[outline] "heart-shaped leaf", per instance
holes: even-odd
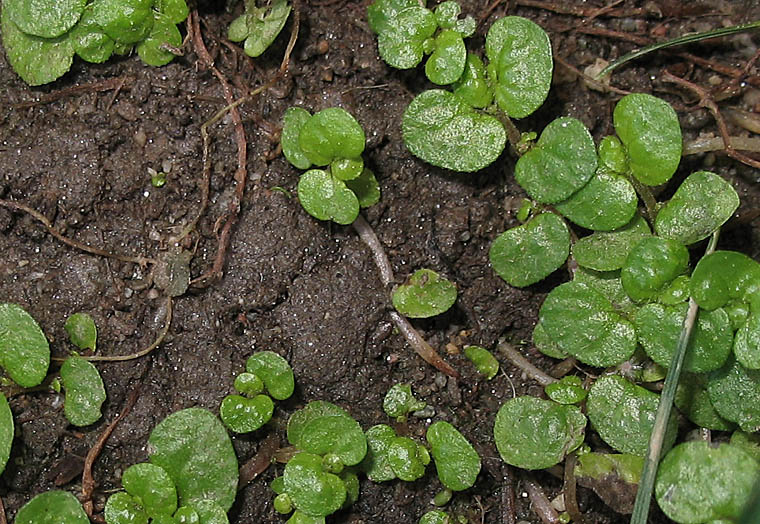
[[[415,398],[412,393],[410,384],[405,384],[397,383],[392,386],[385,395],[383,402],[383,409],[388,416],[394,418],[404,417],[410,412],[423,409],[426,405],[426,403]]]
[[[631,183],[623,176],[601,170],[597,170],[596,174],[590,179],[588,183],[565,200],[556,204],[555,208],[571,221],[584,228],[599,231],[609,231],[623,226],[631,220],[635,213],[638,203],[638,197]]]
[[[326,171],[318,169],[311,169],[303,174],[300,179],[297,188],[300,203],[309,214],[320,220],[331,220],[339,224],[347,225],[355,220],[359,212],[359,203],[355,194],[347,187],[346,183],[336,178]]]
[[[113,53],[115,44],[114,40],[104,33],[102,29],[96,22],[91,8],[86,8],[79,21],[71,31],[70,36],[74,50],[79,57],[86,61],[94,63],[101,63],[106,61]]]
[[[247,433],[258,429],[271,419],[273,413],[274,407],[273,403],[270,397],[266,395],[258,395],[253,398],[247,398],[240,395],[228,395],[223,400],[220,407],[220,416],[225,425],[233,431],[237,433]]]

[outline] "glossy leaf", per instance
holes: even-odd
[[[90,521],[76,497],[70,493],[65,491],[56,490],[44,492],[34,497],[19,510],[16,516],[15,524],[89,524]]]
[[[555,208],[566,217],[579,226],[596,231],[610,231],[624,226],[630,222],[636,211],[638,203],[638,197],[631,183],[623,176],[601,170],[597,170],[589,182],[568,198],[556,204]]]
[[[545,128],[535,146],[518,160],[515,167],[515,178],[533,199],[543,203],[556,203],[566,199],[587,184],[595,174],[597,163],[597,157],[593,140],[588,130],[578,119],[563,117],[554,120]],[[585,204],[586,207],[593,205],[593,201]],[[585,205],[582,201],[581,208]]]
[[[472,53],[468,53],[466,59],[464,71],[458,80],[452,85],[454,94],[458,96],[471,106],[477,108],[485,108],[491,104],[493,97],[493,93],[488,84],[485,68],[481,59],[476,55]]]
[[[489,29],[486,39],[486,54],[496,73],[495,97],[498,105],[509,117],[522,118],[534,112],[544,101],[548,93],[552,79],[553,65],[551,45],[548,36],[544,30],[532,21],[521,17],[508,16],[498,19]]]
[[[8,10],[8,16],[21,31],[33,36],[45,38],[54,38],[62,35],[74,26],[80,18],[85,6],[85,0],[5,0],[3,4],[3,10]]]
[[[433,165],[451,170],[469,172],[482,169],[497,159],[504,149],[506,142],[506,135],[503,125],[493,116],[477,112],[461,98],[450,92],[441,90],[427,90],[416,96],[404,112],[402,123],[403,139],[409,150],[416,156]]]
[[[558,381],[547,385],[545,388],[546,395],[552,400],[560,404],[578,404],[586,399],[588,392],[583,387],[583,383],[580,377],[574,375],[570,375],[564,377]]]
[[[368,478],[374,482],[382,482],[394,479],[396,476],[388,460],[388,450],[392,441],[396,436],[395,430],[391,427],[385,424],[378,424],[368,429],[365,434],[368,446],[366,455],[361,465],[362,469],[366,474]]]
[[[637,313],[634,321],[639,342],[651,359],[664,368],[669,368],[680,337],[688,305],[684,303],[674,306],[664,306],[660,304],[651,303],[642,307]],[[733,343],[733,334],[728,316],[723,309],[700,312],[685,355],[683,365],[684,371],[698,373],[708,372],[720,368],[729,356]]]
[[[152,0],[93,0],[92,5],[94,19],[107,35],[117,42],[124,44],[134,44],[143,40],[150,34],[154,21],[152,9]]]
[[[410,384],[405,384],[397,383],[392,386],[385,395],[383,402],[383,409],[388,416],[394,418],[404,417],[410,412],[423,409],[426,405],[426,403],[415,398],[412,393]]]
[[[388,462],[397,477],[404,481],[411,482],[416,480],[424,475],[426,466],[429,462],[429,456],[422,446],[410,438],[399,436],[392,439],[388,446],[387,452]]]
[[[760,264],[742,253],[730,251],[716,251],[701,258],[694,270],[691,277],[690,286],[692,295],[701,308],[710,310],[727,305],[730,300],[736,300],[756,303],[760,298]]]
[[[281,140],[282,150],[285,157],[290,163],[299,169],[305,170],[311,167],[312,163],[301,148],[299,140],[300,133],[305,123],[311,118],[311,114],[307,110],[300,107],[289,107],[285,112],[283,118],[283,126],[281,134]]]
[[[157,11],[167,16],[170,20],[176,24],[183,22],[187,17],[189,13],[189,9],[185,0],[154,0],[154,6],[159,10]]]
[[[701,427],[716,430],[727,431],[733,429],[736,425],[721,417],[714,408],[706,388],[708,380],[704,374],[697,374],[687,373],[682,375],[677,388],[674,402],[677,408],[690,420],[695,424]]]
[[[361,157],[356,158],[339,158],[331,162],[330,169],[331,174],[337,178],[345,182],[356,178],[364,171],[364,163]]]
[[[636,335],[633,325],[616,311],[612,304],[607,298],[587,284],[575,281],[566,283],[554,288],[546,298],[539,312],[539,319],[550,338],[564,351],[587,364],[598,367],[604,367],[616,365],[628,359],[633,353],[636,347]]]
[[[464,354],[473,364],[479,373],[485,376],[488,381],[495,377],[499,370],[499,363],[492,353],[486,349],[479,346],[472,345],[464,346]]]
[[[605,136],[599,143],[599,166],[612,173],[623,174],[628,171],[628,160],[625,149],[619,139],[615,136]]]
[[[305,407],[297,411],[290,416],[287,426],[287,439],[291,444],[296,445],[302,438],[303,432],[306,426],[312,421],[317,418],[325,416],[342,416],[351,419],[351,416],[342,408],[334,404],[324,401],[313,401],[308,403]]]
[[[756,311],[749,315],[745,322],[736,333],[733,346],[733,351],[738,362],[746,368],[754,370],[760,369],[760,311]]]
[[[573,256],[579,265],[598,271],[612,271],[622,268],[631,249],[646,237],[651,236],[651,232],[646,222],[640,215],[636,215],[628,224],[612,231],[601,231],[582,238],[575,242],[572,248]]]
[[[253,398],[247,398],[240,395],[228,395],[223,400],[220,407],[220,417],[226,426],[231,430],[237,433],[246,433],[257,430],[269,421],[273,415],[274,406],[270,397],[266,395],[258,395]]]
[[[437,421],[427,429],[426,438],[431,447],[431,451],[440,481],[445,487],[453,491],[460,491],[470,488],[475,482],[481,468],[481,461],[478,454],[467,439],[450,423],[443,421]]]
[[[422,44],[436,32],[437,24],[433,12],[416,4],[399,10],[394,15],[385,17],[383,21],[379,23],[382,27],[378,34],[378,51],[383,60],[392,67],[399,69],[407,69],[415,67],[422,60],[424,52]]]
[[[532,340],[537,349],[547,356],[558,359],[565,359],[569,355],[565,352],[549,337],[539,320],[536,325],[532,334]]]
[[[216,416],[207,410],[199,408],[188,408],[169,415],[155,427],[149,438],[150,462],[163,468],[175,483],[180,505],[191,505],[200,500],[206,499],[214,501],[226,510],[230,508],[237,492],[238,474],[238,464],[232,444],[225,428]]]
[[[760,478],[760,465],[749,455],[739,448],[728,444],[720,444],[715,447],[704,441],[693,441],[681,444],[670,451],[663,459],[659,469],[655,487],[655,493],[659,506],[668,517],[679,523],[698,523],[724,519],[732,522],[736,520],[750,497],[754,485]]]
[[[538,215],[525,224],[508,230],[495,239],[489,250],[489,258],[494,271],[512,286],[523,287],[538,282],[559,268],[565,261],[569,253],[570,237],[567,226],[562,218],[555,214],[547,212]]]
[[[149,520],[149,516],[139,502],[133,497],[125,492],[116,492],[109,497],[106,503],[104,511],[104,516],[107,524],[148,524]],[[174,519],[170,519],[171,524],[175,523]],[[157,521],[154,518],[153,522]]]
[[[621,271],[621,280],[625,290],[632,300],[639,302],[651,299],[666,288],[668,284],[678,276],[686,272],[688,268],[689,258],[688,250],[679,241],[658,237],[648,237],[641,241],[632,248]]]
[[[286,464],[283,476],[285,489],[297,509],[306,514],[315,517],[326,516],[338,510],[346,499],[346,489],[342,480],[337,476],[331,473],[324,472],[322,468],[322,456],[308,453],[298,453]]]
[[[464,72],[467,55],[467,51],[462,37],[458,32],[451,30],[445,30],[435,37],[435,49],[427,61],[425,67],[425,71],[428,78],[432,83],[439,85],[446,85],[451,84],[459,79]]]
[[[200,524],[229,524],[226,510],[212,500],[201,500],[194,503],[193,506],[199,517]]]
[[[753,457],[756,461],[760,462],[760,435],[756,433],[749,433],[737,430],[732,433],[730,440],[730,444],[738,447]]]
[[[64,362],[60,371],[65,394],[64,413],[69,422],[77,426],[87,426],[97,421],[101,416],[101,407],[106,398],[106,393],[102,379],[97,369],[93,364],[78,356],[70,356]]]
[[[674,173],[680,163],[682,144],[681,128],[676,113],[668,103],[651,95],[642,93],[634,93],[623,97],[617,104],[613,113],[614,127],[628,154],[629,166],[633,176],[646,185],[658,185],[667,182]]]
[[[632,302],[630,298],[624,290],[620,276],[620,271],[596,271],[582,267],[577,268],[573,281],[580,283],[586,284],[609,300],[615,309],[625,314],[626,317],[630,317],[638,310],[638,306]]]
[[[299,134],[299,144],[303,152],[312,163],[319,166],[324,166],[339,158],[355,158],[360,156],[365,146],[365,135],[361,126],[351,114],[339,107],[331,107],[318,112],[304,123]]]
[[[10,454],[15,430],[13,416],[6,398],[4,394],[0,393],[0,474],[5,470]]]
[[[605,442],[618,451],[645,457],[660,397],[656,394],[632,383],[618,375],[607,375],[596,380],[590,389],[586,404],[589,421]],[[676,418],[672,415],[668,423],[663,445],[665,450],[672,446],[676,436],[677,426]]]
[[[141,59],[148,65],[159,67],[167,64],[175,58],[175,54],[164,48],[168,46],[176,49],[182,47],[182,37],[176,24],[167,16],[160,13],[154,13],[154,22],[150,32],[145,39],[141,41],[136,45],[136,49]]]
[[[419,7],[420,3],[416,0],[374,0],[367,10],[369,25],[373,32],[380,33],[389,30],[390,23],[389,20],[395,17],[401,10],[411,7]]]
[[[79,21],[71,31],[70,36],[74,50],[79,57],[86,61],[94,63],[101,63],[106,61],[110,57],[114,50],[115,44],[114,40],[104,33],[102,29],[96,22],[94,18],[92,9],[88,7],[84,11]]]
[[[127,493],[133,497],[150,517],[162,514],[172,515],[177,510],[178,504],[176,488],[172,480],[164,469],[151,463],[138,463],[127,468],[122,475],[122,483]]]
[[[734,358],[729,357],[727,363],[720,369],[709,374],[707,388],[709,397],[718,414],[726,420],[737,423],[743,431],[752,432],[760,430],[760,370],[749,370],[740,365]]]
[[[673,196],[658,213],[654,225],[656,232],[662,237],[674,239],[686,245],[692,244],[707,237],[730,218],[739,205],[739,197],[731,185],[721,177],[713,173],[701,171],[687,177]]]
[[[253,354],[246,362],[246,371],[259,377],[264,383],[269,395],[278,400],[284,400],[290,397],[294,390],[294,377],[292,369],[288,362],[283,357],[276,353],[271,351],[261,351]]]
[[[359,209],[359,202],[354,192],[349,189],[344,182],[334,177],[326,171],[318,169],[311,169],[302,175],[297,186],[299,200],[301,204],[308,213],[319,220],[331,220],[339,224],[346,225],[352,223],[358,215]]]
[[[233,386],[240,394],[250,398],[260,394],[264,389],[264,383],[256,374],[248,372],[238,374],[234,381]]]
[[[450,281],[434,271],[427,269],[421,269],[414,272],[409,278],[406,283],[397,287],[392,294],[392,301],[395,309],[405,316],[413,318],[426,318],[438,315],[450,309],[456,300],[457,294],[456,286]]]
[[[19,305],[8,303],[0,304],[0,361],[4,369],[16,383],[23,387],[33,387],[41,383],[46,376],[50,361],[50,353],[48,341],[36,321]]]
[[[690,278],[686,275],[680,275],[673,280],[657,297],[658,302],[665,305],[676,305],[687,301],[690,296]]]
[[[304,426],[300,433],[300,438],[292,443],[298,448],[312,454],[323,455],[330,453],[338,456],[343,464],[347,466],[355,465],[362,461],[366,454],[367,444],[365,435],[359,424],[354,419],[341,415],[316,417]]]
[[[381,197],[379,184],[373,172],[369,169],[365,167],[359,177],[346,181],[346,186],[355,194],[361,208],[369,207],[377,203]]]
[[[566,406],[550,401],[528,396],[512,398],[503,404],[496,415],[494,427],[494,439],[500,455],[505,462],[519,468],[532,470],[550,467],[562,461],[567,454],[575,450],[583,442],[586,419],[579,409],[573,406]]]
[[[450,518],[448,514],[440,510],[432,510],[425,513],[420,519],[418,524],[453,524],[454,521]]]

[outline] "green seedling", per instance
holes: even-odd
[[[340,108],[329,108],[312,115],[303,108],[291,107],[286,112],[283,119],[282,142],[283,155],[297,168],[307,170],[301,177],[298,184],[298,194],[301,204],[308,213],[320,220],[331,220],[340,224],[350,224],[355,220],[361,207],[368,207],[379,201],[379,186],[372,171],[365,167],[361,157],[365,144],[365,134],[358,122],[347,112]],[[313,164],[324,169],[310,169]]]
[[[102,379],[96,367],[91,363],[79,356],[70,356],[64,362],[60,370],[62,384],[65,392],[64,411],[66,417],[70,423],[76,426],[86,426],[94,423],[102,416],[101,407],[106,398],[106,393]]]
[[[579,404],[586,399],[588,392],[583,387],[583,382],[581,378],[574,375],[563,377],[563,378],[557,382],[549,384],[545,387],[545,392],[550,399],[560,404],[575,405]]]
[[[419,520],[419,524],[454,524],[452,517],[445,512],[440,510],[432,510],[425,513]]]
[[[100,63],[108,59],[112,53],[126,54],[134,47],[143,61],[149,65],[160,66],[169,63],[175,55],[170,51],[182,45],[182,37],[176,25],[185,20],[189,12],[185,0],[43,0],[33,3],[22,0],[11,0],[4,3],[0,23],[3,42],[10,64],[23,80],[31,85],[40,85],[54,81],[70,69],[75,54],[85,61]]]
[[[228,30],[228,39],[233,42],[244,42],[244,50],[247,55],[253,57],[258,57],[272,44],[283,28],[291,11],[291,7],[286,0],[275,0],[271,3],[263,7],[257,7],[255,0],[245,0],[245,12],[231,23]]]
[[[81,350],[90,350],[94,351],[96,349],[97,335],[97,329],[94,321],[91,316],[85,313],[75,313],[68,318],[64,324],[64,328],[69,336],[71,342]]]
[[[5,303],[0,305],[0,363],[12,380],[22,387],[30,388],[38,385],[45,379],[50,363],[50,351],[48,341],[37,323],[23,308],[15,304]]]
[[[482,347],[473,345],[464,346],[464,354],[473,364],[479,373],[483,375],[488,380],[490,380],[496,376],[499,370],[499,363],[492,353]]]
[[[387,450],[387,461],[397,478],[408,482],[412,482],[420,478],[424,475],[426,467],[430,461],[430,456],[428,450],[422,445],[409,437],[403,436],[396,436],[390,440]]]
[[[443,421],[434,422],[428,429],[426,435],[440,481],[450,491],[462,491],[473,486],[481,468],[481,462],[478,454],[467,439],[455,428],[450,423]]]
[[[729,431],[735,428],[736,424],[728,421],[719,415],[710,399],[707,389],[707,375],[698,373],[684,373],[678,385],[674,402],[679,411],[695,424],[700,427],[716,430]]]
[[[42,493],[34,497],[19,510],[15,520],[15,524],[89,524],[90,521],[80,503],[75,496],[68,492],[57,490]]]
[[[412,393],[410,384],[395,384],[389,389],[384,398],[383,405],[383,409],[387,415],[400,421],[405,420],[408,413],[423,409],[428,404],[415,398]]]
[[[397,311],[410,318],[426,318],[438,315],[450,309],[456,300],[457,294],[456,286],[450,281],[434,271],[427,269],[421,269],[414,272],[405,284],[397,287],[392,294],[392,302]]]

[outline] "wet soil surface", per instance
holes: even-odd
[[[492,422],[500,404],[515,394],[540,394],[540,387],[508,364],[492,382],[480,378],[458,350],[466,343],[493,348],[500,336],[514,343],[538,367],[549,370],[555,362],[539,354],[528,342],[545,293],[568,277],[564,268],[544,282],[521,290],[509,287],[490,268],[487,255],[491,240],[516,223],[512,202],[524,194],[512,178],[514,159],[507,154],[480,174],[460,175],[437,169],[411,156],[400,139],[400,116],[415,94],[428,87],[421,71],[396,71],[381,62],[365,16],[367,2],[300,0],[301,28],[286,78],[240,107],[248,143],[248,184],[225,259],[223,278],[193,287],[175,300],[171,328],[159,349],[130,362],[98,364],[108,395],[102,420],[84,429],[70,426],[63,415],[61,395],[46,390],[19,394],[10,399],[18,433],[0,490],[10,520],[31,496],[58,486],[78,494],[82,459],[134,388],[140,388],[137,403],[112,434],[94,467],[96,511],[119,485],[122,470],[147,458],[146,441],[151,429],[169,413],[196,405],[216,411],[248,356],[256,350],[273,350],[286,357],[296,372],[295,397],[278,406],[275,422],[254,434],[232,437],[241,463],[256,455],[263,437],[275,433],[286,446],[283,425],[290,413],[312,400],[323,399],[345,407],[365,428],[386,421],[381,399],[392,384],[406,381],[432,408],[432,419],[452,422],[477,447],[485,464],[475,488],[455,496],[451,509],[475,522],[509,522],[506,500],[516,488],[516,519],[538,522],[519,486],[520,473],[502,465],[493,443]],[[221,86],[187,43],[184,55],[163,68],[148,68],[135,55],[92,66],[76,60],[71,72],[52,85],[31,89],[16,77],[0,52],[0,198],[19,202],[42,213],[66,236],[111,252],[165,258],[182,230],[200,211],[202,167],[201,125],[225,105]],[[463,376],[459,381],[449,379],[416,356],[390,324],[388,289],[384,289],[369,251],[351,228],[320,222],[305,214],[294,195],[299,174],[277,151],[282,112],[293,104],[316,110],[339,105],[354,114],[367,132],[366,161],[376,174],[382,190],[381,202],[366,211],[400,281],[417,268],[433,268],[455,282],[460,293],[455,307],[442,316],[413,323]],[[68,315],[84,311],[93,316],[99,329],[98,354],[131,354],[152,344],[166,316],[166,294],[150,280],[151,267],[92,255],[60,243],[27,213],[0,208],[0,302],[17,302],[29,311],[47,334],[55,357],[71,351],[63,325]],[[482,46],[488,26],[506,13],[529,17],[549,31],[558,63],[551,95],[538,114],[518,123],[521,130],[540,130],[557,115],[581,118],[597,139],[611,132],[611,112],[619,94],[591,90],[565,63],[582,70],[597,58],[612,59],[633,48],[630,36],[664,40],[687,32],[760,19],[760,8],[752,1],[723,2],[623,1],[587,20],[604,2],[564,2],[530,7],[474,0],[462,2],[464,11],[482,22],[469,47]],[[708,112],[694,107],[695,98],[660,79],[664,67],[711,89],[726,85],[731,78],[672,53],[660,53],[631,64],[614,75],[613,84],[622,90],[650,92],[668,99],[678,110],[687,140],[717,131]],[[184,247],[192,251],[191,273],[194,278],[211,268],[236,184],[237,152],[230,116],[210,127],[210,203]],[[433,467],[415,483],[362,481],[359,502],[328,520],[332,522],[416,523],[440,487]],[[292,22],[265,55],[253,61],[225,42],[226,27],[242,7],[238,3],[228,9],[200,6],[203,36],[219,70],[231,81],[239,95],[266,82],[279,68]],[[687,157],[669,192],[688,172],[707,167],[727,177],[743,197],[741,212],[759,206],[758,172],[718,154]],[[274,464],[241,491],[229,515],[232,523],[278,522],[268,484],[283,468]],[[690,52],[739,71],[757,49],[747,35],[696,45]],[[722,245],[759,257],[758,222],[725,233]],[[591,523],[628,522],[582,488],[578,500]],[[758,87],[743,83],[722,104],[760,110]],[[545,472],[532,474],[552,498],[562,483]],[[423,436],[430,419],[411,418],[405,430],[412,436]],[[149,169],[170,172],[165,187],[153,188]],[[116,78],[117,89],[93,89]]]

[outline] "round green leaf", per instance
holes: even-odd
[[[664,368],[669,368],[679,340],[688,307],[687,303],[671,306],[665,306],[655,303],[644,305],[637,313],[634,321],[639,342],[651,359]],[[702,373],[720,368],[729,356],[733,343],[733,333],[728,316],[722,308],[711,311],[701,311],[684,357],[683,368],[686,372]]]
[[[573,406],[566,406],[550,401],[528,396],[512,398],[503,404],[496,415],[494,427],[494,439],[500,455],[505,462],[519,468],[532,470],[550,467],[562,461],[567,454],[573,451],[583,442],[586,419],[579,409]]]
[[[89,524],[89,519],[75,496],[68,492],[57,490],[41,493],[33,498],[19,510],[16,516],[15,524]]]
[[[167,16],[173,23],[178,24],[184,21],[190,12],[185,0],[154,0],[154,5],[159,12]]]
[[[427,430],[426,438],[431,447],[431,451],[440,481],[445,487],[453,491],[461,491],[469,488],[474,484],[481,468],[481,462],[478,454],[467,439],[450,423],[443,421],[434,422]]]
[[[586,399],[588,392],[583,387],[583,383],[579,376],[572,375],[564,377],[558,381],[545,386],[545,392],[550,399],[561,404],[578,404]]]
[[[627,318],[632,316],[638,310],[638,306],[633,303],[623,288],[620,276],[620,271],[609,271],[601,272],[588,269],[581,266],[575,271],[574,281],[585,284],[601,294],[610,301],[615,309],[624,313]]]
[[[555,208],[571,221],[584,228],[599,231],[608,231],[622,227],[629,223],[634,215],[638,204],[638,197],[631,183],[623,176],[598,170],[588,183],[565,200],[556,204]]]
[[[286,465],[283,476],[286,491],[291,498],[295,507],[305,514],[316,517],[325,516],[337,511],[342,505],[346,498],[346,489],[342,480],[336,475],[324,472],[322,468],[322,456],[304,452],[296,454]]]
[[[493,97],[493,93],[488,85],[486,71],[482,61],[478,56],[472,53],[468,53],[466,59],[464,71],[460,78],[452,85],[454,93],[470,105],[477,108],[485,108],[491,104]]]
[[[65,34],[53,39],[47,39],[33,36],[21,31],[11,19],[8,10],[4,8],[0,13],[0,31],[4,48],[9,62],[15,72],[28,84],[34,86],[45,84],[56,80],[68,71],[73,61],[74,50],[71,39]]]
[[[10,18],[21,31],[30,35],[45,38],[54,38],[62,35],[74,26],[80,18],[85,7],[85,0],[5,0],[3,4],[3,10],[7,10]]]
[[[730,445],[738,447],[753,457],[756,461],[760,462],[760,434],[754,433],[749,433],[737,430],[732,433],[730,440]]]
[[[739,197],[731,185],[721,177],[713,173],[701,171],[687,177],[673,196],[658,213],[654,225],[656,232],[663,237],[675,239],[686,245],[692,244],[707,237],[730,218],[739,205]]]
[[[337,455],[345,466],[349,466],[357,464],[363,460],[367,450],[366,438],[359,424],[354,419],[341,415],[317,417],[306,424],[301,432],[299,440],[292,443],[298,448],[310,453],[321,455],[329,453]]]
[[[238,478],[238,464],[228,433],[218,418],[209,411],[201,408],[189,408],[171,414],[156,426],[149,437],[150,462],[162,467],[169,475],[176,485],[180,505],[191,505],[200,500],[206,499],[214,501],[227,511],[236,497]]]
[[[387,31],[389,27],[389,20],[395,17],[401,10],[411,7],[419,7],[420,3],[416,0],[374,0],[367,10],[368,22],[371,30],[377,34]]]
[[[760,481],[760,464],[740,448],[727,444],[720,444],[715,447],[704,441],[694,441],[681,444],[670,451],[663,459],[658,471],[655,488],[655,493],[659,506],[667,516],[677,522],[695,524],[722,519],[733,522],[738,518],[751,495],[756,482]]]
[[[299,138],[302,129],[305,123],[311,118],[311,114],[307,110],[300,107],[290,107],[285,112],[283,118],[283,126],[281,134],[281,142],[283,154],[288,161],[298,169],[307,169],[313,165],[301,148]]]
[[[736,425],[721,417],[717,412],[711,402],[706,388],[708,380],[704,374],[694,373],[686,373],[681,375],[674,399],[675,405],[687,418],[700,427],[723,431],[728,431],[733,429]]]
[[[448,514],[440,510],[432,510],[425,513],[420,519],[419,524],[453,524],[452,520]]]
[[[380,198],[380,189],[379,184],[373,172],[369,169],[365,167],[359,177],[346,181],[346,185],[356,196],[361,208],[369,207],[377,203]]]
[[[410,384],[403,384],[399,383],[393,385],[386,394],[383,401],[383,409],[388,416],[394,418],[405,417],[409,412],[423,409],[427,404],[415,398],[412,393]]]
[[[240,42],[246,39],[249,36],[248,21],[252,15],[244,13],[233,20],[229,25],[227,38],[233,42]]]
[[[102,29],[96,22],[94,18],[92,8],[88,6],[83,13],[81,18],[71,32],[71,39],[73,44],[73,48],[77,55],[84,60],[93,63],[101,63],[106,61],[113,53],[115,44],[114,40],[104,33]]]
[[[291,10],[291,5],[285,0],[274,0],[268,8],[259,8],[255,14],[246,15],[247,35],[244,46],[245,53],[249,56],[254,57],[258,57],[266,51],[282,30],[286,22]]]
[[[85,313],[75,313],[68,318],[64,324],[64,328],[68,334],[71,342],[80,349],[84,350],[88,349],[95,350],[97,337],[97,331],[95,323],[91,316]]]
[[[697,264],[691,276],[690,286],[692,295],[701,308],[709,310],[724,306],[731,300],[755,302],[760,298],[760,264],[744,254],[731,251],[716,251],[703,257]]]
[[[636,335],[633,325],[619,314],[607,298],[587,284],[574,281],[555,287],[546,298],[539,312],[539,319],[548,335],[561,349],[584,363],[598,367],[604,367],[616,365],[630,358],[636,347]]]
[[[269,394],[274,398],[278,400],[284,400],[288,398],[292,395],[294,388],[294,377],[292,369],[287,361],[280,355],[271,351],[262,351],[254,354],[246,361],[246,372],[256,374],[264,383]]]
[[[378,51],[383,60],[391,66],[400,69],[407,69],[415,67],[423,59],[423,43],[435,33],[437,25],[433,12],[417,4],[397,11],[394,16],[386,17],[382,24],[382,28],[378,35]]]
[[[680,126],[676,113],[668,103],[651,95],[642,93],[634,93],[623,97],[616,105],[613,115],[615,129],[627,151],[630,170],[637,179],[647,185],[657,185],[667,182],[674,173],[680,162],[682,146],[682,139]]]
[[[182,44],[182,37],[175,23],[167,16],[160,13],[155,13],[153,26],[146,38],[138,43],[136,47],[139,56],[146,64],[157,67],[165,65],[172,61],[176,57],[173,53],[164,48],[167,45],[173,48],[179,48]]]
[[[154,22],[152,8],[152,0],[93,0],[92,5],[94,19],[107,35],[117,42],[124,44],[134,44],[143,40],[149,35]]]
[[[374,482],[382,482],[394,479],[396,476],[391,466],[388,461],[388,449],[392,441],[396,436],[395,430],[391,427],[385,424],[378,424],[368,429],[365,434],[367,442],[367,453],[361,465],[362,469],[366,474],[368,478]]]
[[[313,401],[308,403],[305,407],[292,414],[288,421],[287,428],[287,436],[288,440],[292,445],[297,446],[297,443],[301,441],[304,430],[309,423],[317,418],[327,416],[342,416],[353,420],[348,412],[336,405],[325,401]]]
[[[425,467],[429,461],[429,457],[422,451],[423,447],[409,437],[394,437],[390,442],[387,449],[387,457],[388,463],[397,477],[403,481],[412,482],[422,477],[425,472]]]
[[[538,215],[525,224],[508,230],[495,239],[489,250],[489,258],[494,271],[512,286],[524,287],[541,280],[560,267],[565,261],[569,253],[570,239],[569,231],[563,219],[554,213],[547,212]]]
[[[225,509],[215,502],[210,500],[200,500],[193,503],[193,509],[195,509],[199,518],[200,524],[230,524]]]
[[[679,241],[658,237],[647,237],[634,246],[631,250],[621,271],[621,281],[626,292],[632,300],[639,302],[651,299],[666,288],[666,286],[678,276],[686,272],[688,268],[689,258],[688,250]]]
[[[228,395],[223,400],[220,407],[220,416],[225,425],[233,431],[237,433],[247,433],[258,429],[271,419],[274,409],[274,405],[270,397],[266,395],[258,395],[253,398],[247,398],[240,395]]]
[[[458,32],[451,30],[443,30],[435,39],[435,49],[427,61],[425,67],[425,71],[428,78],[432,83],[439,85],[446,85],[451,84],[459,79],[464,72],[467,55],[467,51],[462,36]]]
[[[340,158],[352,158],[359,157],[365,148],[365,135],[363,129],[351,114],[341,108],[334,107],[322,110],[315,114],[302,125],[299,137],[299,144],[303,152],[312,163],[321,166],[327,165],[334,160]]]
[[[480,373],[485,376],[487,380],[491,380],[498,373],[499,367],[499,362],[493,355],[491,352],[479,346],[469,345],[464,347],[464,354],[473,364],[478,371]]]
[[[399,286],[392,292],[392,301],[395,308],[403,315],[413,318],[428,318],[442,313],[448,310],[456,301],[457,293],[456,287],[452,282],[429,269],[421,269],[414,272],[405,284]]]
[[[122,475],[122,484],[128,494],[132,496],[150,517],[162,514],[172,515],[177,509],[177,492],[173,481],[164,469],[151,463],[138,463],[127,468]]]
[[[597,167],[597,156],[592,137],[584,125],[577,118],[563,117],[554,120],[544,129],[536,145],[518,160],[515,167],[515,179],[535,201],[551,204],[565,200],[588,183],[594,175]],[[587,195],[580,203],[581,210],[593,206],[593,195]],[[586,214],[593,216],[598,210],[586,209]],[[629,217],[621,225],[629,221]]]
[[[733,357],[729,357],[725,365],[720,369],[710,373],[707,386],[708,394],[713,405],[720,416],[729,421],[737,423],[743,431],[752,432],[760,430],[760,371],[747,369],[740,365]]]
[[[618,451],[645,457],[660,398],[657,394],[632,383],[620,376],[614,375],[601,376],[591,387],[586,403],[588,419],[604,441]],[[675,440],[677,429],[676,418],[672,415],[668,422],[664,442],[664,449],[668,449]]]
[[[553,63],[551,46],[548,35],[541,27],[527,19],[515,16],[508,16],[498,19],[489,29],[486,39],[486,54],[491,64],[495,65],[496,78],[495,97],[499,107],[511,117],[522,118],[534,112],[544,101],[548,93],[552,79]]]
[[[355,179],[361,175],[364,169],[364,163],[361,157],[356,158],[339,158],[331,162],[330,167],[330,171],[333,176],[343,181],[347,181]]]
[[[148,524],[149,517],[139,502],[133,497],[125,492],[116,492],[109,497],[105,505],[104,514],[107,524]],[[175,520],[171,519],[171,524],[174,524]],[[154,518],[153,522],[156,522]]]
[[[12,379],[21,386],[26,388],[33,387],[40,384],[46,376],[50,360],[50,353],[48,341],[36,321],[19,305],[8,303],[0,304],[0,362]]]
[[[249,397],[253,397],[261,393],[264,389],[264,382],[256,374],[249,372],[242,372],[234,379],[233,387],[242,395]]]
[[[87,426],[97,421],[101,416],[101,407],[106,398],[106,394],[102,379],[96,367],[88,361],[78,356],[72,356],[67,358],[60,370],[61,378],[65,392],[64,413],[69,422],[77,426]]]
[[[746,368],[756,370],[760,369],[760,312],[756,311],[749,316],[745,322],[739,329],[736,334],[733,346],[733,351],[738,362]]]
[[[628,224],[612,231],[601,231],[579,239],[572,247],[573,256],[579,265],[597,271],[612,271],[622,268],[631,249],[646,237],[651,236],[651,232],[647,223],[640,215],[636,215]]]
[[[13,416],[6,398],[4,394],[0,393],[0,474],[4,471],[9,458],[15,431],[14,426]]]
[[[174,521],[178,524],[201,524],[200,517],[197,512],[193,507],[187,506],[181,506],[177,511],[174,516]]]
[[[297,186],[298,196],[302,206],[311,215],[320,220],[331,220],[339,224],[347,225],[353,222],[359,214],[359,202],[354,192],[349,189],[344,182],[336,178],[329,173],[319,169],[311,169],[302,175]]]
[[[405,144],[414,155],[435,166],[457,171],[470,172],[484,168],[497,159],[502,152],[506,143],[506,134],[503,126],[495,117],[477,112],[461,98],[451,92],[440,90],[427,90],[415,97],[404,112],[402,123],[402,131]]]

